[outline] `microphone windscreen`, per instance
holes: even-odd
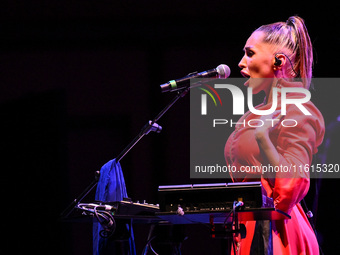
[[[231,72],[230,68],[226,65],[224,64],[220,64],[216,69],[220,79],[224,79],[229,77]]]

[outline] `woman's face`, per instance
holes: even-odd
[[[264,32],[254,32],[249,38],[246,43],[244,50],[245,54],[239,63],[239,67],[242,68],[241,73],[244,77],[248,77],[251,78],[244,85],[253,89],[253,93],[256,94],[263,90],[267,93],[272,85],[272,78],[275,78],[274,67],[275,57],[273,45],[263,42]]]

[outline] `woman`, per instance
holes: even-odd
[[[281,106],[281,87],[294,87],[309,88],[312,75],[312,65],[313,59],[311,42],[303,19],[294,15],[285,22],[280,22],[262,26],[253,32],[247,41],[244,49],[245,53],[239,64],[242,76],[250,78],[244,85],[251,88],[254,94],[264,91],[266,96],[263,103],[255,107],[258,110],[270,109],[273,101],[272,93],[275,87],[278,94],[278,104],[275,112],[269,116],[257,116],[250,112],[241,117],[239,123],[249,123],[249,120],[262,118],[264,125],[255,125],[253,120],[251,125],[237,125],[228,140],[225,147],[225,157],[228,165],[235,166],[238,170],[242,166],[259,166],[286,167],[300,169],[311,164],[313,154],[317,153],[317,148],[322,142],[324,134],[324,124],[322,115],[310,101],[302,105],[312,114],[307,116],[297,107],[293,104],[288,104],[286,115],[280,114]],[[272,197],[276,208],[290,214],[291,220],[246,222],[247,234],[245,239],[236,239],[236,254],[294,254],[319,254],[319,249],[315,235],[299,202],[304,198],[309,188],[309,171],[276,172],[274,178],[260,172],[243,173],[239,172],[231,176],[234,181],[249,181],[260,180],[269,197]],[[301,93],[287,93],[287,99],[293,99],[301,98]],[[282,125],[283,120],[292,120],[291,124]],[[293,82],[293,78],[301,78],[302,82]],[[263,121],[266,119],[275,119],[272,121]]]

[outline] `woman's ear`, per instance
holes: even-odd
[[[273,62],[274,68],[274,70],[277,70],[282,68],[282,65],[283,67],[286,61],[286,57],[285,54],[277,53],[274,58],[274,64]]]

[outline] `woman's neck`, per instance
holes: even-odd
[[[278,78],[274,78],[272,83],[266,91],[264,91],[266,96],[264,102],[265,105],[270,104],[272,103],[273,99],[273,88],[276,87],[277,87],[278,82]]]

